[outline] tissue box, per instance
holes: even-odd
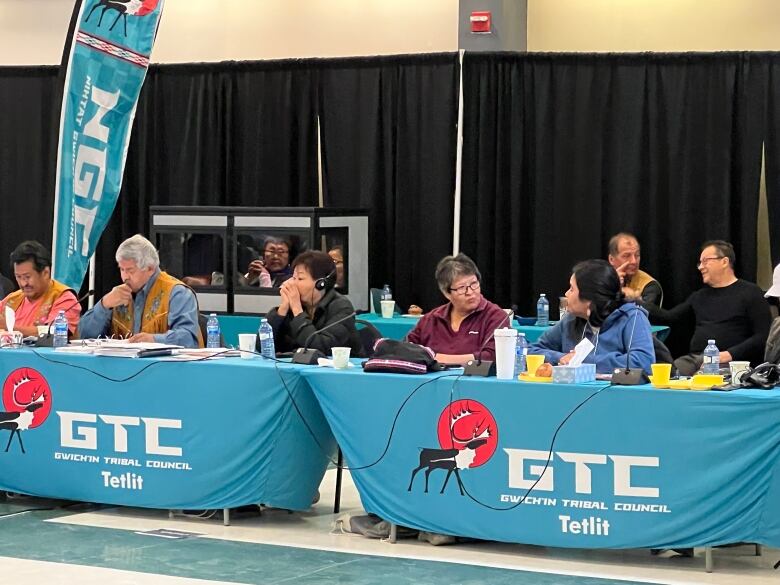
[[[588,363],[584,363],[577,366],[570,366],[566,365],[553,367],[553,382],[558,383],[577,383],[590,382],[595,380],[596,371],[595,364]]]

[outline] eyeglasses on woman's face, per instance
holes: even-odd
[[[471,282],[454,288],[449,288],[448,290],[459,295],[466,295],[468,291],[479,292],[480,290],[480,284],[479,280],[475,280]]]

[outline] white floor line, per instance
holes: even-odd
[[[80,585],[104,585],[108,582],[112,585],[237,585],[236,582],[226,582],[178,577],[82,565],[12,558],[0,556],[0,565],[4,577],[3,582],[15,585],[39,585],[44,582],[48,585],[72,585],[76,582]]]
[[[602,550],[560,549],[502,543],[477,543],[435,547],[426,543],[401,540],[396,545],[349,534],[332,533],[331,529],[336,517],[332,513],[333,479],[334,471],[329,471],[321,487],[322,499],[311,511],[292,515],[282,511],[267,511],[260,517],[234,517],[233,526],[225,527],[215,520],[205,522],[189,519],[169,519],[165,511],[117,508],[62,517],[51,521],[70,524],[129,530],[146,530],[158,528],[171,528],[201,532],[215,539],[345,553],[473,565],[504,569],[618,580],[627,580],[678,585],[706,584],[719,585],[766,585],[770,579],[780,579],[771,567],[780,554],[776,549],[765,549],[764,557],[753,557],[751,548],[715,550],[715,573],[705,574],[703,552],[693,559],[651,557],[648,550]],[[345,474],[342,496],[342,512],[362,513],[358,496],[349,474]]]

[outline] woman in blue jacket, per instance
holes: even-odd
[[[611,373],[617,368],[626,368],[627,354],[630,347],[629,367],[642,369],[649,373],[651,365],[655,360],[651,328],[646,311],[634,303],[625,300],[617,272],[604,260],[595,259],[581,262],[574,267],[566,297],[568,301],[568,313],[561,321],[544,333],[538,341],[531,345],[529,352],[545,354],[545,361],[563,366],[572,360],[574,347],[584,338],[588,338],[595,347],[585,359],[586,363],[595,363],[597,373]]]

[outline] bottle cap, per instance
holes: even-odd
[[[713,344],[713,345],[715,344],[715,340],[713,339],[709,339],[708,342],[708,344]]]

